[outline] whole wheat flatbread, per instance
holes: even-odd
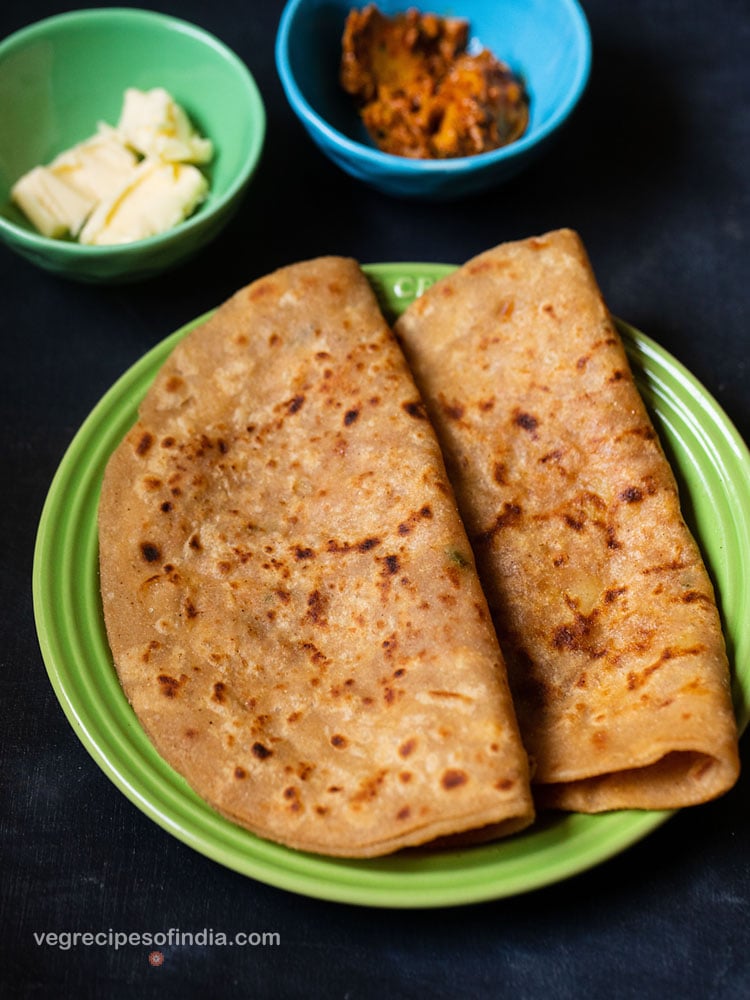
[[[527,759],[519,738],[499,647],[436,439],[400,350],[359,267],[349,259],[323,258],[281,269],[240,291],[174,349],[142,403],[139,420],[107,464],[99,514],[101,585],[106,626],[119,677],[133,708],[158,751],[216,810],[260,835],[297,848],[335,855],[372,856],[486,825],[496,835],[521,828],[533,820]]]
[[[589,812],[625,807],[668,808],[704,801],[727,790],[738,776],[737,734],[730,696],[729,670],[714,593],[697,547],[682,518],[676,483],[632,377],[623,345],[605,305],[579,237],[568,230],[496,247],[472,260],[432,287],[405,312],[395,327],[436,428],[506,658],[523,739],[535,763],[536,803]]]

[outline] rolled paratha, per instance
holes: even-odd
[[[574,232],[566,230],[500,246],[480,255],[433,286],[402,315],[395,327],[437,432],[504,652],[522,736],[535,765],[534,786],[536,805],[591,812],[620,808],[672,808],[705,801],[727,790],[738,776],[737,733],[730,695],[729,669],[714,592],[698,549],[681,515],[676,483],[631,374],[624,347],[603,300],[582,243]]]
[[[158,751],[218,812],[262,836],[302,850],[353,857],[378,855],[479,827],[498,836],[521,828],[533,820],[527,758],[519,737],[501,653],[436,439],[399,348],[358,265],[350,259],[328,257],[285,267],[238,292],[174,349],[142,402],[138,422],[112,456],[106,469],[99,511],[101,589],[108,637],[124,692]]]

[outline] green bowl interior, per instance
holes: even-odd
[[[264,111],[255,85],[242,62],[213,37],[185,22],[140,10],[104,9],[71,13],[46,20],[16,34],[0,46],[0,213],[9,221],[32,233],[36,231],[10,202],[10,187],[23,173],[95,132],[99,121],[117,124],[126,87],[146,89],[162,86],[184,107],[197,129],[214,142],[215,156],[209,168],[211,189],[201,213],[205,213],[239,186],[248,161],[257,159],[264,132]]]

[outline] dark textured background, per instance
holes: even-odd
[[[273,62],[273,44],[281,3],[184,0],[152,6],[194,21],[218,35],[248,63],[264,95],[269,128],[263,164],[240,215],[207,255],[139,287],[102,288],[73,285],[40,272],[0,247],[0,413],[2,496],[0,622],[0,996],[121,997],[161,996],[526,998],[635,997],[737,998],[750,996],[750,777],[720,801],[677,815],[648,839],[586,874],[525,896],[465,908],[412,912],[365,909],[301,898],[240,876],[195,853],[146,818],[102,774],[67,724],[46,676],[34,632],[30,585],[34,537],[45,494],[66,446],[96,401],[128,366],[167,334],[273,267],[325,253],[350,254],[364,262],[402,260],[458,262],[501,241],[569,224],[582,234],[610,308],[675,354],[720,401],[747,441],[750,436],[749,350],[750,8],[745,0],[584,0],[595,48],[587,96],[553,152],[508,186],[475,200],[440,207],[399,202],[367,190],[332,167],[313,147],[285,103]],[[144,948],[37,948],[32,932],[67,929],[279,931],[280,948],[167,948],[162,968],[150,968]],[[0,36],[66,7],[37,0],[2,0]]]

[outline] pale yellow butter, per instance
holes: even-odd
[[[64,238],[77,235],[95,205],[95,200],[82,194],[59,178],[56,174],[46,167],[36,167],[20,178],[12,188],[11,197],[42,235],[53,238]]]
[[[42,235],[57,238],[78,238],[82,243],[97,245],[129,243],[166,231],[187,218],[208,195],[208,181],[194,163],[206,163],[214,156],[212,143],[195,132],[185,112],[162,87],[143,92],[131,87],[124,94],[122,112],[116,128],[101,123],[96,134],[58,155],[49,165],[34,168],[16,182],[12,190],[12,198]]]
[[[128,181],[139,161],[139,157],[130,149],[123,144],[117,132],[107,125],[101,125],[98,132],[93,136],[59,155],[50,163],[49,168],[59,179],[72,186],[95,203],[111,196]]]
[[[95,209],[81,231],[79,238],[81,243],[96,245],[108,245],[128,243],[156,235],[173,227],[190,215],[207,194],[208,184],[203,174],[193,165],[181,163],[166,163],[156,159],[147,158],[138,166],[129,182],[114,196],[100,203]]]
[[[122,112],[117,128],[123,142],[132,147],[145,157],[156,157],[163,160],[193,163],[208,163],[213,155],[213,147],[210,140],[200,137],[194,130],[185,112],[164,88],[154,88],[148,91],[128,88],[125,93]]]

